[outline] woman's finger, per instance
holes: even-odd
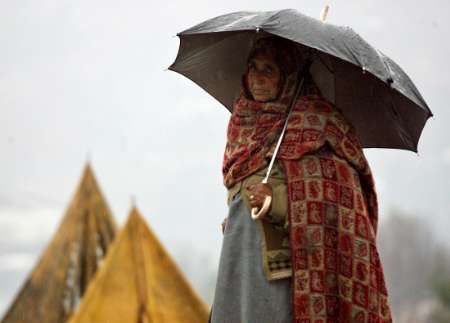
[[[249,196],[249,200],[253,202],[260,201],[262,197],[261,194],[250,194]]]
[[[262,207],[262,206],[264,202],[265,196],[260,196],[258,197],[253,199],[249,199],[251,200],[249,201],[251,206],[254,207],[258,207],[258,208]]]
[[[257,201],[253,201],[255,202],[250,202],[250,206],[253,208],[259,208],[263,205]]]

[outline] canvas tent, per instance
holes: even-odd
[[[74,323],[152,323],[171,322],[202,323],[208,321],[208,309],[191,287],[178,268],[139,213],[137,209],[133,208],[124,227],[113,244],[100,269],[91,284],[77,311],[69,322]]]
[[[66,321],[78,304],[109,246],[115,236],[116,226],[108,206],[100,190],[90,165],[87,164],[78,187],[58,229],[33,270],[18,293],[12,304],[1,321],[3,323],[62,323]]]

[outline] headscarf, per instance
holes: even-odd
[[[275,100],[279,98],[282,93],[287,77],[297,75],[304,65],[305,59],[294,43],[285,39],[279,37],[269,36],[270,37],[261,38],[256,41],[248,57],[247,62],[258,55],[264,55],[272,58],[280,69],[280,75],[281,73],[277,98]],[[246,97],[249,98],[253,98],[248,87],[248,81],[247,77],[248,73],[248,68],[242,79],[242,88]]]

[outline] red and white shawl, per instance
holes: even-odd
[[[289,236],[291,253],[293,297],[293,323],[337,323],[362,322],[377,323],[392,322],[382,268],[376,246],[376,236],[378,217],[377,201],[372,174],[353,128],[334,106],[318,95],[301,96],[294,105],[285,135],[277,157],[285,171],[288,196]],[[267,167],[285,120],[293,86],[288,84],[277,102],[260,103],[249,99],[242,93],[235,102],[228,129],[223,165],[224,185],[229,188],[256,171]]]

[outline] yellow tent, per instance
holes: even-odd
[[[61,323],[65,322],[79,302],[96,270],[100,261],[114,238],[116,231],[116,225],[106,202],[101,193],[91,168],[87,163],[80,183],[60,225],[36,266],[17,295],[11,306],[3,318],[2,323]]]
[[[208,316],[208,308],[200,299],[183,276],[180,271],[137,210],[133,208],[128,218],[127,223],[114,242],[106,258],[74,315],[68,323],[177,323],[181,322],[192,323],[206,323]]]

